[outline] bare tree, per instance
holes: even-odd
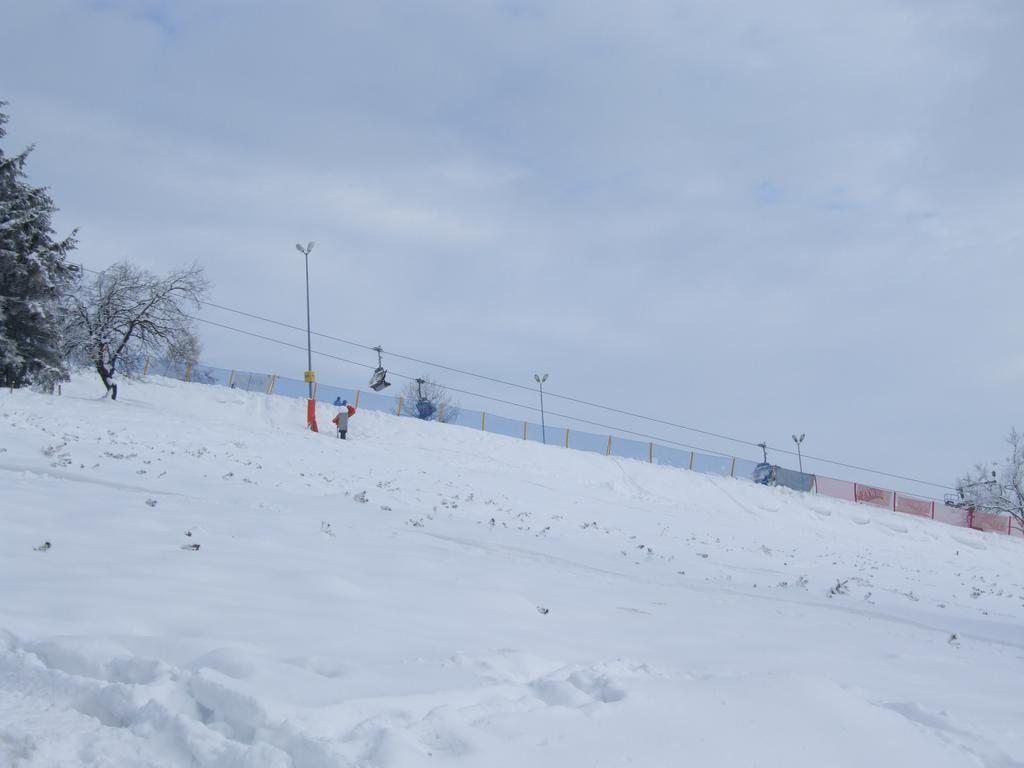
[[[1024,526],[1024,436],[1012,428],[1006,440],[1012,450],[1004,461],[978,465],[957,481],[957,505],[973,507],[978,510],[1012,516]]]
[[[189,328],[185,328],[168,342],[165,354],[165,359],[174,365],[190,372],[190,381],[201,383],[214,383],[215,379],[211,374],[209,368],[200,364],[200,359],[202,355],[202,343],[199,337]]]
[[[403,409],[406,415],[424,418],[421,414],[418,405],[421,399],[429,403],[432,409],[426,420],[434,420],[446,423],[452,423],[457,420],[460,411],[458,402],[453,400],[447,389],[427,376],[423,376],[419,379],[410,381],[403,387],[401,394],[404,402]]]
[[[194,337],[191,318],[184,311],[191,305],[196,306],[208,290],[208,283],[201,268],[196,265],[174,270],[162,278],[125,261],[109,267],[68,297],[68,321],[67,338],[75,356],[94,367],[112,398],[116,398],[116,385],[112,382],[115,372],[128,376],[138,373],[146,356],[166,354],[171,347],[179,347],[186,336]]]
[[[166,346],[165,358],[172,362],[186,365],[190,364],[195,365],[201,356],[202,346],[200,339],[191,329],[186,328],[170,339]]]

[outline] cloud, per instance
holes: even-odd
[[[303,292],[291,243],[315,238],[313,322],[361,340],[510,377],[545,366],[562,389],[758,439],[806,431],[820,452],[942,478],[954,475],[1015,417],[1016,398],[965,373],[1016,355],[1024,159],[1019,140],[1024,112],[1015,90],[1024,52],[1018,42],[1024,8],[1010,0],[973,5],[947,0],[641,2],[620,6],[587,2],[373,3],[337,2],[81,2],[41,0],[8,8],[0,39],[0,60],[11,117],[8,147],[35,141],[32,177],[52,187],[63,227],[82,226],[81,257],[96,266],[127,255],[158,267],[199,258],[212,274],[219,302],[293,320],[304,319]],[[206,352],[226,364],[302,372],[301,356],[211,330]],[[328,372],[343,381],[357,373],[340,365]],[[970,420],[946,418],[969,401]]]

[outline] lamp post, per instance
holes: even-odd
[[[542,442],[546,445],[546,431],[543,398],[543,384],[548,378],[548,374],[546,373],[542,376],[536,373],[534,376],[536,382],[538,383],[540,395],[541,414],[542,422]]]
[[[304,376],[309,388],[307,411],[307,424],[312,431],[318,431],[315,418],[314,381],[315,377],[312,369],[311,352],[311,331],[308,256],[315,246],[315,242],[311,241],[304,247],[300,244],[296,244],[295,248],[304,255],[305,265],[306,295],[307,323],[307,369]]]
[[[793,433],[792,438],[796,445],[798,453],[799,466],[801,475],[803,475],[801,445],[805,438],[805,434],[801,433],[799,437]]]

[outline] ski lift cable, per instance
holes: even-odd
[[[614,432],[640,437],[670,446],[680,447],[725,458],[733,458],[730,454],[665,438],[552,411],[546,409],[546,413],[579,423],[610,430]],[[475,397],[534,412],[539,412],[538,407],[449,386],[438,381],[438,385],[451,392]],[[205,319],[187,315],[190,319],[299,350],[305,350],[306,347]],[[313,354],[366,368],[375,368],[370,364],[363,363],[313,349]],[[416,377],[392,371],[391,375],[410,381],[416,381]]]
[[[761,448],[761,443],[746,440],[611,406],[556,393],[544,391],[546,395],[576,404],[597,408],[618,414],[688,431],[754,448]],[[831,465],[948,490],[953,488],[947,484],[924,480],[805,453],[803,458]],[[533,388],[525,385],[393,352],[388,352],[393,357],[476,378],[532,392]],[[210,302],[202,301],[206,305],[291,329],[301,331],[305,329],[275,320]],[[313,335],[368,350],[375,350],[375,347],[323,333],[313,331]],[[788,456],[797,456],[798,452],[785,448],[768,445],[768,449]],[[717,455],[729,455],[719,451],[712,451]]]
[[[752,447],[761,447],[758,443],[638,413],[553,392],[546,392],[548,396],[585,406],[598,408],[619,414],[732,442]],[[389,351],[390,356],[401,359],[523,390],[533,393],[533,387],[495,377],[466,370]],[[261,315],[240,310],[206,300],[197,300],[200,304],[293,330],[306,332],[306,329]],[[370,351],[378,351],[378,347],[364,344],[313,330],[312,335]],[[878,474],[888,474],[805,454],[806,458],[855,469],[874,472]],[[784,448],[768,447],[779,453],[796,456],[797,452]],[[946,488],[950,486],[928,483]]]
[[[730,454],[665,438],[552,411],[545,411],[551,415],[619,433],[639,437],[672,447],[677,447],[725,458],[733,458]],[[196,317],[189,316],[191,319],[299,350],[306,350],[303,346]],[[536,407],[445,385],[438,381],[439,385],[452,392],[472,396],[534,412],[540,412]],[[932,485],[943,488],[951,488],[951,486],[944,486],[910,477],[846,465],[842,465],[862,471],[871,472],[891,478],[924,485]],[[366,368],[373,368],[373,365],[350,360],[328,353],[314,350],[314,354]],[[390,372],[396,377],[415,382],[416,377],[394,372]]]
[[[550,396],[569,402],[655,423],[755,448],[762,447],[759,443],[654,417],[623,409],[552,392],[545,392]],[[951,485],[924,480],[809,454],[803,454],[803,458],[831,465],[948,490],[955,490]],[[389,351],[393,357],[531,392],[533,388],[525,385]],[[212,307],[301,332],[306,329],[264,316],[247,312],[204,300],[199,300],[198,304]],[[376,351],[376,347],[314,331],[312,335],[364,349]],[[769,449],[784,455],[797,456],[798,452],[785,448],[768,445]],[[80,265],[83,270],[99,275],[99,271]],[[489,399],[498,399],[473,393],[465,393]],[[719,451],[709,451],[717,455],[729,455]],[[681,445],[688,445],[675,441],[666,441]],[[566,416],[582,422],[586,420]],[[339,358],[335,358],[345,362],[354,362]],[[453,387],[445,387],[458,392]],[[213,322],[192,318],[204,322]]]
[[[606,424],[553,411],[545,411],[551,415],[619,433],[643,438],[672,447],[679,447],[725,458],[733,458],[730,454],[665,438]],[[534,412],[540,412],[536,407],[454,387],[438,382],[439,385],[452,392],[480,398]],[[189,315],[191,319],[296,349],[305,350],[302,346]],[[948,489],[953,487],[901,475],[845,464],[841,466],[861,471],[869,472],[899,480]],[[350,360],[329,353],[313,350],[320,356],[372,369],[373,365]],[[393,376],[414,382],[417,378],[392,371]]]
[[[762,447],[760,443],[690,426],[651,416],[554,392],[547,392],[548,396],[581,405],[597,408],[622,415],[692,432],[754,448]],[[533,388],[526,385],[393,352],[388,353],[394,357],[452,372],[531,392]],[[904,476],[804,453],[804,458],[832,465],[947,489],[953,488],[946,484],[914,479]],[[301,331],[306,329],[264,316],[247,312],[205,300],[198,300],[200,304],[294,330]],[[320,332],[313,331],[312,335],[364,349],[376,351],[376,347]],[[797,456],[798,452],[785,448],[768,445],[771,450],[786,455]]]
[[[762,447],[762,444],[640,414],[574,397],[552,393],[551,396],[618,414],[755,447]],[[838,467],[949,490],[955,489],[952,485],[908,476],[816,456],[805,454],[804,458]],[[424,365],[526,390],[532,391],[532,387],[458,369],[394,352],[387,352],[396,357],[417,362]],[[186,314],[190,318],[198,322],[298,349],[305,347],[218,323],[205,318]],[[305,330],[270,318],[206,301],[200,303],[256,319],[262,322],[298,331]],[[589,420],[550,411],[552,415],[582,423],[644,437],[651,437],[646,433],[610,426]],[[506,404],[531,411],[539,411],[533,407],[503,399],[445,385],[445,389]],[[688,443],[657,437],[659,441],[718,456],[730,456],[726,453],[692,445]],[[313,335],[365,349],[377,351],[377,347],[362,344],[326,334],[313,331]],[[364,363],[325,352],[316,352],[324,356],[364,368],[374,368]],[[789,456],[797,456],[796,452],[768,445],[772,451]],[[2,296],[4,300],[28,302],[13,296]],[[83,270],[99,274],[97,270],[82,266]],[[393,374],[402,379],[413,379],[407,375]]]

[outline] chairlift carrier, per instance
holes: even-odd
[[[378,354],[378,366],[374,371],[369,381],[369,386],[373,391],[378,392],[387,387],[390,386],[390,382],[386,381],[386,377],[387,371],[383,368],[382,361],[382,347],[377,346],[373,348]]]
[[[767,459],[767,444],[763,442],[757,445],[762,448],[763,454],[763,461],[755,466],[752,474],[752,478],[755,483],[766,485],[775,485],[775,468]]]
[[[435,406],[428,399],[424,397],[422,390],[422,385],[427,382],[421,378],[416,378],[417,388],[417,394],[418,396],[416,406],[418,418],[425,420],[429,420],[434,414],[436,410]]]

